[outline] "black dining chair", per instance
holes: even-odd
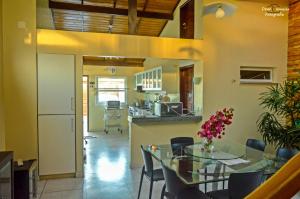
[[[277,149],[276,153],[276,157],[281,158],[287,160],[291,159],[291,158],[299,152],[300,151],[296,149],[280,148],[278,149]]]
[[[163,194],[161,198],[162,199],[165,197],[169,199],[210,199],[205,194],[198,189],[198,185],[196,185],[190,186],[183,183],[177,175],[175,171],[165,166],[163,162],[160,163],[162,163],[162,167],[165,180],[165,185]]]
[[[194,143],[194,139],[191,137],[175,137],[170,140],[171,144],[172,151],[174,156],[184,155],[184,150],[183,152],[184,147],[191,145],[195,144]]]
[[[144,163],[144,166],[143,166],[140,180],[138,196],[138,199],[140,198],[140,196],[143,180],[144,174],[150,182],[149,199],[151,199],[153,186],[153,182],[161,181],[164,180],[164,177],[162,169],[154,169],[153,166],[153,162],[151,153],[147,151],[141,146],[142,155]]]
[[[262,183],[263,171],[256,171],[258,172],[238,173],[234,173],[230,174],[228,182],[228,189],[212,191],[207,193],[208,196],[213,199],[242,199],[254,190]]]
[[[264,153],[265,147],[266,145],[264,141],[259,140],[255,139],[248,139],[246,143],[246,146],[249,147],[253,148],[257,150],[263,151]]]

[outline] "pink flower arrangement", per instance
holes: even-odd
[[[234,108],[231,108],[227,109],[225,108],[221,111],[217,111],[216,114],[211,116],[209,120],[204,123],[201,127],[201,129],[197,134],[198,136],[202,138],[206,138],[208,142],[212,142],[212,139],[215,138],[221,139],[224,134],[225,136],[225,127],[226,125],[230,125],[232,122]]]

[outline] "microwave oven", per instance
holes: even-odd
[[[157,116],[165,117],[176,116],[181,116],[183,112],[183,106],[182,102],[156,102],[154,106],[154,114]]]

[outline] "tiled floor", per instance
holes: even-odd
[[[88,144],[86,146],[86,153],[87,157],[85,167],[85,175],[84,179],[77,178],[75,179],[64,179],[41,181],[40,180],[38,188],[40,199],[136,199],[137,197],[138,188],[140,177],[140,169],[132,170],[129,167],[129,160],[128,133],[124,132],[123,134],[116,132],[112,132],[106,135],[105,133],[101,132],[97,133],[89,133],[85,135],[95,136],[96,138],[88,140]],[[144,179],[141,198],[144,199],[148,198],[149,188],[150,184],[148,180]],[[160,198],[161,189],[164,183],[155,183],[153,190],[153,199]]]
[[[117,132],[112,132],[107,135],[101,132],[102,133],[89,133],[85,135],[91,135],[97,137],[94,139],[89,139],[86,148],[87,157],[85,167],[85,175],[84,179],[78,178],[40,181],[38,185],[39,199],[136,199],[137,195],[140,176],[140,169],[132,170],[129,167],[129,156],[128,133],[121,134]],[[144,179],[141,195],[140,199],[144,199],[148,198],[150,184],[148,180]],[[154,183],[152,199],[159,199],[163,182]],[[200,186],[201,190],[203,190],[204,186]],[[208,190],[210,190],[212,186],[208,186]],[[297,199],[298,197],[293,198]]]

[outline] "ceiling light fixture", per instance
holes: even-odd
[[[219,19],[224,17],[225,15],[226,14],[221,5],[220,5],[217,10],[215,14],[216,18],[218,18]]]
[[[203,12],[203,16],[208,15],[210,14],[215,15],[216,18],[220,19],[224,17],[230,16],[234,14],[237,8],[234,4],[222,1],[218,1],[220,2],[214,2],[204,5]]]

